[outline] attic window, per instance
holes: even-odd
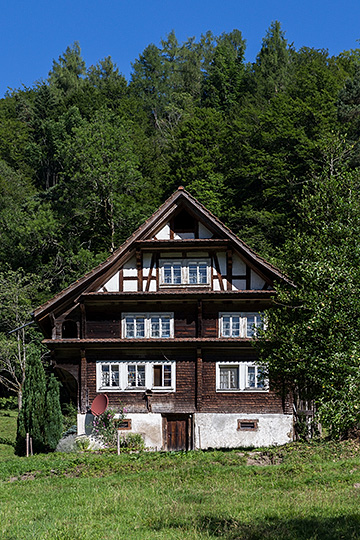
[[[185,286],[198,286],[206,287],[210,286],[210,259],[199,260],[187,259],[175,259],[173,260],[160,260],[160,286],[164,287]]]
[[[175,232],[195,232],[196,225],[196,221],[189,213],[184,210],[182,210],[178,215],[174,217],[173,227],[174,231]]]
[[[63,322],[62,327],[62,338],[65,339],[78,338],[78,326],[76,322],[72,320],[67,320]]]

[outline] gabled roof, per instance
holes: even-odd
[[[246,243],[241,240],[226,226],[189,193],[183,187],[179,187],[159,208],[152,216],[148,219],[115,251],[102,263],[39,307],[33,313],[34,318],[39,321],[48,314],[61,307],[64,311],[72,306],[83,293],[93,292],[97,285],[111,272],[114,267],[119,267],[128,258],[130,253],[135,249],[137,241],[152,241],[156,232],[162,228],[180,209],[184,207],[196,217],[220,239],[229,241],[249,265],[254,266],[267,275],[272,281],[278,280],[290,282],[288,278],[275,267],[254,252]],[[186,244],[187,240],[176,241]]]

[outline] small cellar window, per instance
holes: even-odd
[[[65,339],[78,338],[78,326],[76,322],[72,320],[67,320],[63,322],[62,327],[62,338]]]
[[[131,419],[122,419],[122,420],[117,422],[116,425],[118,430],[131,430],[132,428],[132,423]]]
[[[237,422],[238,425],[237,430],[246,431],[256,431],[258,428],[258,419],[239,419]]]

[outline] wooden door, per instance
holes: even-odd
[[[191,450],[191,418],[187,415],[167,415],[165,419],[166,423],[166,436],[167,450],[170,451]]]

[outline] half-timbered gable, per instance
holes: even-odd
[[[262,312],[270,306],[274,288],[274,281],[287,279],[278,270],[261,258],[186,191],[180,187],[128,240],[103,263],[36,310],[34,315],[45,336],[44,342],[51,349],[55,369],[79,407],[78,432],[84,430],[92,403],[97,395],[106,393],[111,406],[126,405],[133,430],[143,435],[147,446],[160,449],[182,449],[283,443],[290,439],[292,423],[291,408],[272,391],[270,382],[264,379],[252,344],[257,328],[263,324]]]

